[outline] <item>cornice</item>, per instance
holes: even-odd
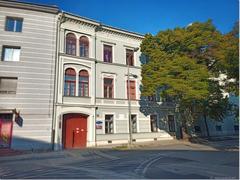
[[[64,14],[65,22],[67,21],[83,25],[87,26],[94,29],[98,26],[100,26],[102,27],[102,31],[100,32],[104,32],[112,34],[116,34],[121,36],[125,36],[126,37],[135,39],[140,40],[140,41],[144,39],[144,35],[133,32],[118,28],[106,25],[94,20],[83,17],[76,15],[65,12],[62,14]]]
[[[23,9],[33,11],[43,12],[47,13],[58,14],[60,10],[59,9],[57,6],[50,6],[38,4],[23,2],[16,1],[10,0],[6,1],[4,0],[0,0],[0,7],[14,8],[19,9]]]

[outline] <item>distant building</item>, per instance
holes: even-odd
[[[239,133],[239,121],[238,117],[235,116],[234,112],[228,112],[230,113],[226,114],[223,120],[224,121],[216,121],[209,118],[208,117],[206,122],[205,123],[204,119],[200,119],[190,128],[193,136],[201,136],[205,137],[208,136],[207,131],[208,128],[209,136],[212,137],[217,136],[221,136],[238,135]],[[231,95],[230,94],[229,100],[232,105],[235,105],[235,108],[239,108],[239,98],[235,96]]]
[[[1,56],[0,67],[0,133],[0,147],[8,147],[22,149],[51,148],[52,125],[53,111],[54,82],[55,66],[56,42],[56,24],[58,12],[58,8],[50,6],[33,5],[33,4],[10,1],[4,1],[0,0],[0,52]]]

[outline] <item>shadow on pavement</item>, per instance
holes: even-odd
[[[218,150],[224,151],[235,150],[239,150],[239,136],[223,136],[221,137],[217,136],[219,137],[214,137],[202,138],[198,137],[194,138],[190,138],[189,141],[190,143],[203,145],[208,146],[209,146]]]

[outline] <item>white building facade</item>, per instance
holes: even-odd
[[[143,36],[139,34],[103,25],[98,22],[70,14],[66,13],[61,15],[59,39],[59,53],[57,65],[55,116],[54,122],[55,126],[55,144],[56,149],[67,148],[86,147],[110,144],[129,143],[128,92],[128,66],[127,62],[129,62],[131,111],[133,141],[139,142],[143,141],[167,139],[172,139],[172,137],[158,126],[158,118],[161,118],[155,113],[153,113],[155,119],[152,118],[153,123],[151,124],[150,114],[145,116],[140,110],[140,102],[141,96],[140,92],[141,80],[141,73],[140,50],[136,51],[140,46]],[[79,138],[84,138],[78,142]]]
[[[58,8],[50,6],[35,5],[33,4],[9,1],[0,1],[0,53],[1,57],[0,64],[0,148],[27,149],[35,149],[44,148],[48,149],[52,147],[52,130],[53,108],[55,68],[56,40],[56,25],[58,14]]]

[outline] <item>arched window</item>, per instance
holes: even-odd
[[[89,76],[87,71],[85,70],[81,70],[79,73],[79,96],[81,96],[88,97],[89,95]]]
[[[66,54],[72,55],[76,55],[76,38],[74,34],[72,33],[68,33],[66,36]]]
[[[87,37],[85,36],[81,36],[79,40],[80,48],[80,57],[89,57],[89,41]]]
[[[76,82],[76,73],[74,69],[70,68],[69,68],[65,70],[65,76],[64,91],[64,95],[67,96],[75,96]]]

